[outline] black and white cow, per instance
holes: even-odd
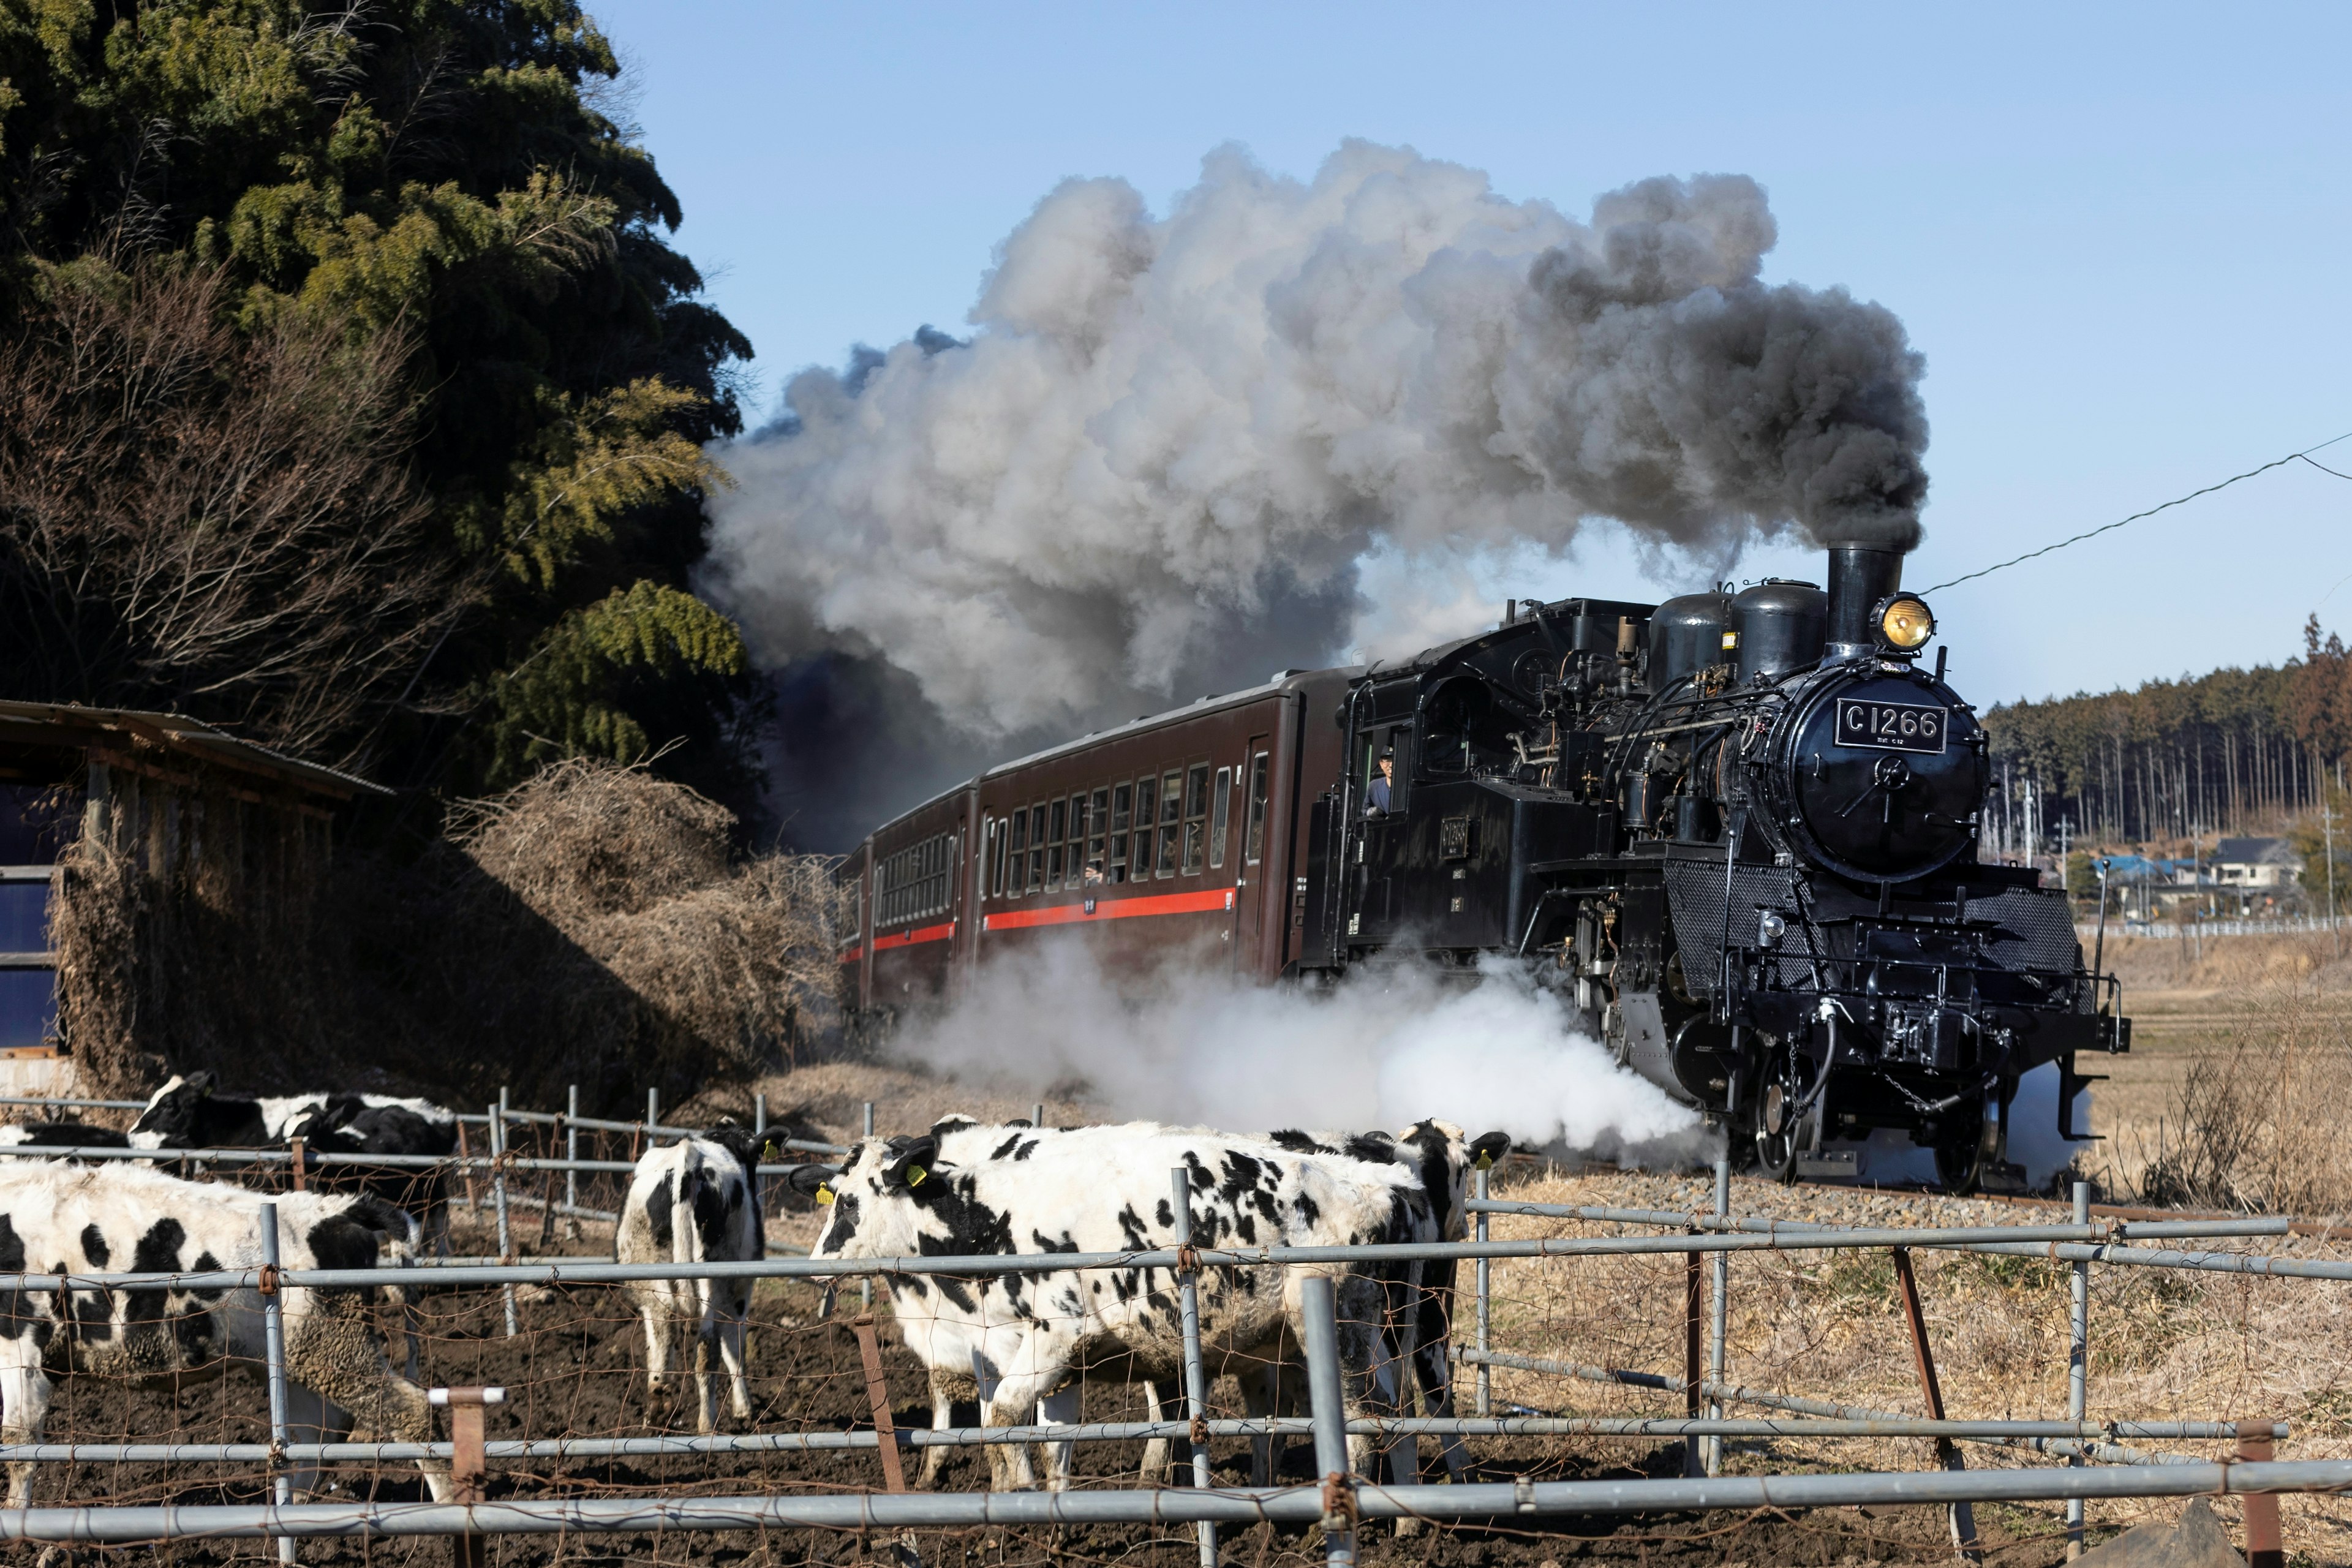
[[[937,1139],[865,1140],[837,1173],[803,1166],[793,1184],[832,1203],[812,1256],[819,1258],[1136,1251],[1169,1247],[1179,1238],[1168,1173],[1179,1166],[1192,1172],[1193,1240],[1202,1247],[1349,1245],[1407,1241],[1430,1223],[1427,1200],[1405,1168],[1300,1155],[1260,1140],[1141,1123],[1062,1131],[1005,1130],[985,1158],[960,1164],[941,1161]],[[1152,1267],[1056,1272],[1049,1268],[1017,1275],[895,1275],[885,1280],[906,1344],[928,1367],[971,1368],[989,1425],[1024,1424],[1041,1404],[1052,1422],[1076,1421],[1079,1377],[1109,1365],[1130,1376],[1169,1381],[1181,1374],[1182,1343],[1174,1270]],[[1352,1414],[1374,1405],[1381,1375],[1383,1289],[1365,1270],[1336,1264],[1208,1268],[1200,1282],[1201,1338],[1210,1376],[1252,1368],[1303,1341],[1300,1282],[1312,1272],[1334,1280],[1344,1393]],[[1035,1484],[1026,1449],[991,1447],[992,1479],[1000,1489]],[[1050,1485],[1067,1485],[1066,1444],[1049,1447]],[[1359,1465],[1370,1451],[1366,1438],[1349,1439]]]
[[[363,1096],[336,1096],[294,1120],[285,1142],[300,1139],[308,1153],[355,1156],[425,1156],[442,1160],[457,1152],[457,1123],[453,1116],[437,1119],[422,1114],[406,1102],[362,1103]],[[428,1250],[446,1256],[448,1251],[447,1173],[445,1165],[323,1163],[310,1168],[306,1180],[325,1191],[364,1191],[417,1218]]]
[[[68,1121],[0,1125],[0,1148],[17,1149],[130,1148],[128,1135],[120,1131]]]
[[[193,1272],[256,1267],[262,1259],[261,1194],[226,1184],[187,1183],[142,1166],[111,1163],[89,1167],[26,1159],[0,1163],[0,1272]],[[220,1374],[233,1358],[256,1365],[265,1355],[263,1304],[257,1291],[140,1288],[51,1292],[0,1291],[0,1437],[16,1444],[38,1441],[51,1394],[51,1373],[65,1370],[178,1385]],[[305,1439],[429,1442],[433,1425],[425,1391],[394,1372],[369,1320],[364,1292],[287,1287],[281,1293],[291,1423]],[[281,1263],[289,1268],[373,1268],[387,1245],[401,1261],[413,1255],[415,1229],[404,1216],[367,1196],[296,1193],[277,1196]],[[10,1465],[10,1508],[27,1506],[35,1466]],[[446,1461],[420,1464],[436,1499],[446,1495]]]
[[[756,1167],[760,1152],[750,1131],[727,1124],[650,1150],[638,1160],[618,1226],[615,1258],[622,1263],[690,1263],[753,1260],[765,1257],[764,1218],[758,1199]],[[745,1367],[745,1340],[753,1280],[746,1279],[638,1280],[629,1285],[645,1323],[649,1401],[666,1387],[674,1331],[682,1324],[691,1329],[700,1432],[709,1433],[716,1427],[710,1359],[715,1347],[729,1374],[731,1412],[741,1421],[752,1414]]]
[[[175,1075],[154,1093],[130,1131],[131,1146],[151,1149],[256,1148],[283,1143],[297,1134],[299,1124],[323,1117],[324,1126],[341,1128],[368,1110],[396,1107],[446,1132],[449,1149],[455,1146],[456,1114],[423,1099],[323,1091],[287,1097],[252,1098],[221,1093],[214,1072],[202,1071],[184,1076]]]
[[[1453,1123],[1430,1118],[1398,1131],[1354,1134],[1280,1130],[1267,1136],[1279,1146],[1331,1156],[1403,1165],[1413,1170],[1432,1205],[1433,1238],[1455,1243],[1468,1237],[1466,1203],[1472,1171],[1489,1167],[1509,1151],[1508,1133],[1492,1131],[1473,1139]],[[1415,1319],[1412,1363],[1425,1416],[1451,1418],[1454,1414],[1451,1373],[1452,1310],[1457,1264],[1447,1258],[1425,1264],[1412,1307]],[[1255,1447],[1254,1478],[1258,1485],[1269,1484],[1281,1445],[1261,1439]],[[1460,1482],[1467,1464],[1459,1436],[1449,1435],[1441,1441],[1444,1458],[1452,1479]],[[1296,1388],[1287,1386],[1267,1401],[1273,1414],[1295,1402]]]
[[[975,1164],[986,1159],[1018,1157],[1024,1147],[1032,1157],[1038,1142],[1064,1135],[1066,1130],[1037,1129],[1025,1118],[994,1124],[961,1112],[951,1112],[936,1121],[928,1131],[939,1146],[936,1159],[948,1165]],[[927,1368],[934,1431],[950,1428],[954,1405],[980,1403],[979,1384],[971,1365],[933,1364]],[[1137,1374],[1132,1357],[1089,1363],[1082,1369],[1086,1382],[1131,1382],[1143,1395],[1146,1420],[1157,1423],[1166,1418],[1158,1381]],[[1172,1445],[1167,1438],[1152,1438],[1145,1443],[1139,1479],[1145,1485],[1166,1481],[1173,1461]],[[917,1484],[932,1486],[950,1451],[945,1446],[926,1446]],[[1048,1446],[1048,1467],[1067,1473],[1071,1449],[1067,1444]],[[1039,1421],[1049,1419],[1041,1410]]]

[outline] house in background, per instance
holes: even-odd
[[[152,886],[173,887],[201,878],[227,899],[280,906],[323,868],[335,809],[358,795],[390,793],[348,773],[293,759],[174,714],[0,701],[0,1094],[71,1093],[72,1016],[61,1018],[52,914],[62,892],[58,863],[85,835],[111,847],[124,869]],[[153,922],[133,921],[131,950],[116,956],[120,969],[87,982],[105,989],[152,958],[140,949]],[[243,956],[257,967],[281,961],[279,954],[257,951]]]
[[[2301,857],[2284,837],[2240,837],[2221,838],[2210,863],[2215,881],[2225,894],[2234,892],[2239,913],[2274,904],[2294,889],[2299,881]]]

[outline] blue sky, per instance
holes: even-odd
[[[763,415],[793,369],[963,321],[995,244],[1064,176],[1118,174],[1159,205],[1194,180],[1205,152],[1238,142],[1271,168],[1305,176],[1346,136],[1394,142],[1487,171],[1500,193],[1584,214],[1593,195],[1653,173],[1745,172],[1768,186],[1782,235],[1767,276],[1848,289],[1895,309],[1928,360],[1930,537],[1906,578],[1922,588],[2352,430],[2352,316],[2343,305],[2352,237],[2350,8],[2163,6],[1276,6],[836,5],[617,0],[593,8],[629,61],[636,121],[688,214],[677,241],[711,277],[710,297],[753,339]],[[2296,464],[2090,543],[1937,596],[1957,684],[1981,702],[2117,684],[2293,655],[2305,614],[2352,627],[2352,485]],[[1602,538],[1510,592],[1638,596],[1693,585],[1644,584],[1633,555]],[[1739,573],[1819,576],[1807,552],[1756,552]],[[2352,472],[2352,440],[2321,459]]]

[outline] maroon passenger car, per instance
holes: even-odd
[[[1239,973],[1273,979],[1297,964],[1304,925],[1307,805],[1339,771],[1342,735],[1328,721],[1355,670],[1286,671],[1265,683],[1103,731],[995,767],[881,826],[846,860],[839,876],[853,889],[840,957],[845,1007],[870,1020],[958,994],[979,964],[1033,948],[1064,928],[1088,927],[1090,944],[1116,967],[1146,967],[1170,958],[1227,963]]]

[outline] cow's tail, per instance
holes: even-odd
[[[672,1213],[673,1262],[683,1265],[698,1265],[705,1261],[703,1239],[698,1217],[698,1202],[709,1179],[705,1163],[691,1141],[680,1144],[681,1157]],[[713,1331],[714,1281],[707,1277],[688,1280],[696,1306],[698,1335],[707,1335]]]

